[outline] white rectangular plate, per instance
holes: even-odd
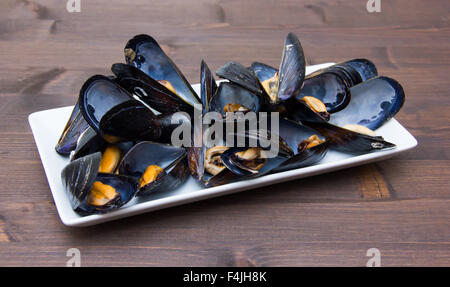
[[[185,184],[175,190],[142,198],[135,198],[120,209],[106,214],[86,216],[82,217],[73,211],[63,186],[60,175],[63,168],[70,160],[58,154],[54,148],[74,107],[64,107],[32,113],[29,117],[29,121],[49,184],[61,221],[68,226],[88,226],[134,215],[174,206],[260,187],[290,180],[302,178],[385,159],[410,149],[417,145],[416,139],[399,123],[393,118],[376,131],[377,135],[383,136],[387,141],[397,144],[396,148],[389,150],[370,153],[355,156],[334,151],[329,151],[325,157],[318,163],[312,166],[264,176],[256,179],[237,182],[210,188],[204,188],[191,177]],[[331,63],[307,67],[307,74],[330,65]],[[193,86],[199,95],[199,84]]]

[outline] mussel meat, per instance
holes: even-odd
[[[187,178],[189,171],[186,158],[187,158],[185,149],[163,144],[151,142],[141,142],[132,147],[123,158],[118,169],[120,174],[130,176],[139,182],[139,196],[151,194],[163,191],[173,190],[183,183]]]

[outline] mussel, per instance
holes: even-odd
[[[288,105],[290,108],[289,112],[290,118],[300,122],[318,131],[330,139],[333,144],[333,148],[352,153],[364,152],[395,147],[393,143],[385,141],[382,137],[376,136],[372,130],[377,128],[396,114],[404,103],[404,93],[400,84],[394,80],[386,77],[376,77],[361,83],[353,87],[351,91],[352,99],[346,108],[339,112],[332,114],[330,119],[330,123],[327,122],[308,106],[297,98]]]
[[[294,155],[291,156],[286,160],[281,163],[279,167],[277,167],[272,171],[276,172],[299,168],[312,165],[320,161],[326,154],[329,148],[330,142],[326,137],[314,130],[303,125],[284,119],[280,119],[279,135],[287,144],[294,151]]]
[[[137,192],[137,183],[133,178],[123,175],[108,173],[103,173],[99,172],[100,165],[102,160],[102,154],[99,152],[82,157],[73,161],[66,166],[62,171],[61,175],[63,184],[69,196],[70,202],[74,210],[81,215],[88,215],[98,213],[103,213],[117,209],[131,200]]]
[[[197,95],[182,73],[169,57],[163,51],[155,39],[147,35],[137,35],[126,43],[124,51],[125,55],[125,59],[127,63],[136,67],[148,75],[154,80],[164,83],[164,85],[186,103],[195,104],[200,104],[200,101]]]
[[[279,126],[279,142],[281,146],[279,153],[275,156],[267,157],[264,149],[257,147],[230,148],[222,154],[221,158],[226,167],[239,175],[262,175],[271,172],[278,172],[311,165],[321,160],[325,155],[329,146],[328,140],[323,136],[312,129],[291,121],[281,119]]]
[[[260,97],[252,92],[244,88],[233,83],[227,82],[220,83],[216,93],[211,99],[209,103],[209,111],[215,111],[221,113],[225,118],[228,113],[240,112],[245,113],[250,111],[256,113],[260,111],[262,103]]]
[[[375,65],[367,59],[356,59],[337,64],[320,70],[306,76],[301,89],[296,98],[303,101],[321,115],[324,119],[328,120],[331,114],[339,111],[345,108],[350,101],[351,95],[350,88],[364,81],[377,76],[377,71]],[[278,70],[265,64],[256,62],[251,65],[253,70],[267,94],[275,95],[276,86],[274,80],[277,76]]]
[[[307,76],[305,79],[303,87],[297,97],[299,99],[304,99],[308,97],[312,97],[322,102],[326,108],[326,111],[318,110],[317,111],[322,112],[335,113],[343,109],[349,104],[351,97],[350,88],[362,82],[377,76],[377,71],[375,65],[370,61],[366,59],[355,59],[345,62],[336,64],[327,68],[315,72]]]
[[[366,81],[351,88],[352,99],[345,109],[333,114],[330,119],[330,123],[340,126],[349,125],[361,125],[373,130],[381,126],[395,115],[400,110],[404,103],[405,99],[404,91],[401,85],[395,80],[391,78],[381,76]]]
[[[92,128],[108,142],[113,143],[126,140],[145,139],[156,139],[160,136],[161,130],[160,126],[151,110],[138,101],[133,99],[131,95],[109,78],[101,75],[96,75],[87,80],[80,91],[80,96],[79,100],[81,113]]]
[[[161,113],[172,113],[182,111],[192,114],[194,109],[193,105],[197,102],[187,102],[177,94],[170,82],[162,80],[158,81],[153,79],[142,71],[133,66],[126,64],[118,63],[113,65],[111,69],[117,78],[116,81],[121,87],[125,89],[136,98],[140,100],[147,105]]]
[[[267,65],[256,62],[252,64],[251,69],[263,88],[266,101],[268,105],[275,106],[278,104],[298,95],[302,87],[305,76],[305,59],[302,47],[297,37],[293,33],[289,33],[285,41],[284,46],[281,63],[278,70]]]
[[[240,138],[244,139],[242,147],[234,147],[236,146],[227,147],[226,144],[217,146],[209,147],[206,152],[205,165],[208,169],[206,170],[212,175],[205,178],[205,185],[208,187],[220,185],[233,182],[240,180],[244,180],[258,177],[268,173],[280,165],[294,153],[290,148],[280,137],[270,134],[270,132],[259,130],[255,132],[247,132],[244,134],[234,134],[237,142]],[[265,140],[265,144],[260,143]],[[274,149],[275,144],[278,148]],[[278,153],[273,153],[274,150]]]
[[[108,77],[97,75],[87,80],[80,92],[80,109],[85,119],[94,130],[108,143],[114,143],[127,141],[148,140],[166,143],[170,142],[171,138],[171,132],[184,121],[190,123],[190,118],[180,113],[155,115],[152,110],[140,101],[136,100],[125,90],[121,88],[118,84]]]
[[[163,144],[151,142],[141,142],[132,147],[123,158],[118,169],[120,174],[130,176],[139,182],[139,187],[138,196],[146,195],[158,192],[172,190],[184,183],[187,178],[189,171],[187,164],[187,157],[185,149]]]

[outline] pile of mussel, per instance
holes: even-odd
[[[404,92],[400,84],[393,79],[378,75],[375,65],[367,59],[355,59],[333,65],[309,75],[305,76],[305,59],[302,47],[297,37],[291,32],[286,38],[278,69],[256,61],[248,68],[236,62],[227,63],[215,72],[223,80],[217,82],[205,62],[201,62],[200,85],[200,98],[178,68],[153,38],[147,35],[139,35],[129,40],[124,49],[125,62],[112,65],[113,76],[94,75],[82,87],[76,104],[56,147],[57,152],[70,158],[70,162],[62,171],[62,179],[74,210],[82,215],[107,212],[119,208],[136,196],[144,196],[177,188],[192,176],[205,187],[209,187],[311,165],[320,161],[330,148],[349,153],[362,153],[396,147],[374,132],[398,112],[404,103]],[[173,145],[173,133],[181,127],[186,127],[192,136],[188,142],[198,144],[183,146]],[[247,124],[249,112],[256,114],[258,123],[266,121],[265,128],[251,129]],[[235,127],[226,130],[226,137],[214,137],[210,129],[213,124],[222,128]],[[217,116],[209,124],[202,120],[211,111]],[[258,118],[265,113],[277,113],[278,118]],[[279,128],[276,134],[266,126],[273,124]],[[246,128],[243,133],[236,127],[243,123]],[[276,153],[269,156],[272,146],[277,146]],[[200,125],[193,124],[199,117]]]

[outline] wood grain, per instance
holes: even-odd
[[[65,266],[67,248],[80,248],[82,266],[200,266],[365,266],[367,248],[380,248],[382,266],[450,266],[450,152],[450,88],[448,81],[450,62],[450,2],[441,0],[382,0],[382,13],[367,13],[365,1],[356,0],[302,1],[214,1],[136,0],[132,3],[118,0],[82,1],[82,13],[67,13],[65,0],[3,0],[0,4],[0,180],[0,266]],[[405,88],[407,99],[404,107],[396,117],[418,140],[419,146],[414,150],[383,162],[290,182],[129,218],[93,227],[77,229],[65,227],[59,220],[27,120],[28,113],[74,104],[82,83],[92,74],[110,74],[111,64],[123,61],[122,49],[127,40],[137,33],[152,34],[193,84],[199,81],[200,60],[204,59],[213,71],[230,59],[247,65],[256,60],[278,66],[284,37],[291,31],[300,37],[309,64],[366,57],[374,61],[380,73],[397,79]]]

